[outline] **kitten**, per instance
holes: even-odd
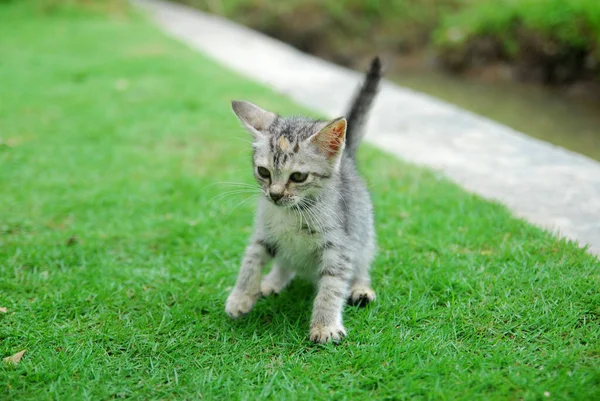
[[[265,196],[259,202],[254,231],[245,253],[235,287],[226,301],[226,311],[231,317],[236,318],[250,311],[259,297],[279,293],[297,275],[315,280],[317,286],[309,337],[314,342],[340,341],[347,334],[341,319],[344,303],[365,304],[375,300],[375,293],[371,287],[369,271],[376,249],[372,205],[369,194],[355,167],[355,155],[365,130],[365,122],[378,88],[382,70],[379,58],[374,58],[363,84],[356,96],[346,119],[342,117],[326,122],[302,117],[281,117],[246,101],[232,101],[232,109],[253,137],[253,155],[254,175]],[[270,272],[260,280],[263,267],[274,258],[274,262]]]

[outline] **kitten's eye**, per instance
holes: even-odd
[[[265,179],[266,179],[270,178],[270,174],[269,170],[263,167],[259,167],[258,166],[257,171],[259,175],[259,176]]]
[[[300,183],[304,182],[308,178],[308,174],[307,173],[295,172],[290,175],[290,180],[293,182]]]

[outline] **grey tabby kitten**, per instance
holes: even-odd
[[[342,321],[344,303],[365,304],[375,299],[375,293],[371,287],[369,271],[376,249],[372,205],[368,192],[355,167],[355,153],[364,134],[366,118],[378,88],[381,75],[380,59],[375,58],[346,118],[341,117],[327,122],[301,117],[281,117],[246,101],[232,101],[233,111],[253,136],[253,160],[255,177],[265,196],[259,202],[254,231],[245,253],[235,287],[226,301],[226,312],[234,319],[250,311],[259,297],[279,293],[297,275],[315,280],[317,287],[310,328],[310,339],[315,342],[338,341],[347,334]],[[263,268],[271,259],[275,261],[270,272],[261,279]]]

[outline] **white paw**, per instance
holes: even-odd
[[[352,305],[364,306],[371,302],[375,300],[376,295],[373,289],[368,286],[364,285],[356,285],[351,288],[351,294],[348,302]]]
[[[266,278],[262,280],[260,287],[262,296],[265,297],[272,295],[277,295],[282,290],[282,286],[272,281],[267,278]]]
[[[330,341],[339,342],[347,335],[344,327],[340,324],[335,324],[333,325],[313,325],[310,330],[310,340],[316,343],[326,343]]]
[[[233,318],[237,318],[248,313],[253,307],[257,299],[257,295],[250,295],[238,290],[234,289],[227,299],[226,306],[226,312]]]

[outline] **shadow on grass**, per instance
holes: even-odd
[[[227,325],[236,332],[236,336],[241,340],[251,340],[258,332],[262,336],[267,336],[272,338],[274,342],[288,342],[291,337],[307,337],[314,295],[314,286],[310,283],[296,278],[281,294],[260,299],[254,308],[248,315],[236,320],[230,320],[223,311],[223,320],[228,321]]]

